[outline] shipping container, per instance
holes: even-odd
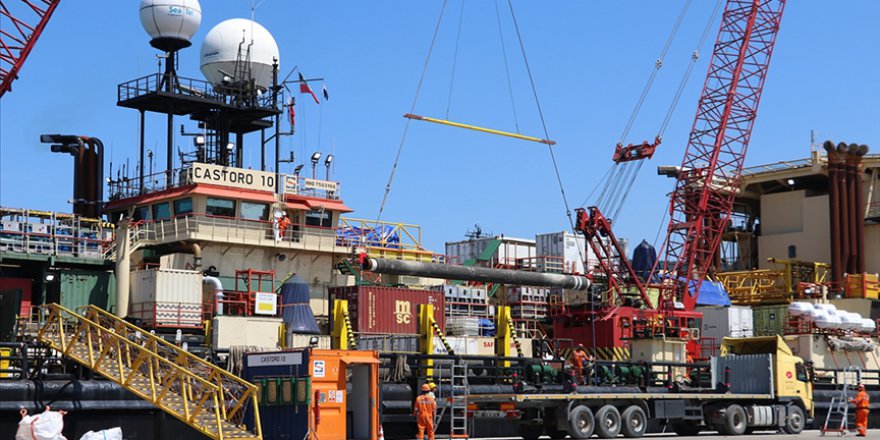
[[[598,261],[592,250],[586,246],[586,242],[583,236],[579,236],[569,231],[536,234],[536,249],[539,270],[546,272],[581,273],[586,273],[584,266],[584,259],[586,258],[589,270],[597,266]]]
[[[204,277],[200,271],[169,269],[151,269],[131,272],[130,280],[131,290],[129,315],[143,320],[144,324],[150,326],[191,327],[201,327],[203,318],[202,287]]]
[[[535,240],[500,236],[489,237],[446,243],[446,254],[456,264],[462,264],[470,260],[474,260],[478,258],[491,247],[497,247],[491,253],[488,262],[490,266],[501,264],[513,267],[528,268],[536,267],[536,255]]]
[[[434,305],[434,317],[441,329],[445,329],[445,303],[444,292],[435,290],[419,290],[402,288],[367,286],[349,286],[329,288],[331,301],[340,300],[347,300],[351,319],[354,331],[363,333],[414,334],[418,333],[419,305],[426,304]]]
[[[780,304],[778,305],[770,305],[753,307],[754,336],[762,336],[783,335],[787,324],[788,308],[789,304]]]
[[[47,302],[59,302],[62,306],[75,311],[88,305],[92,304],[105,310],[114,311],[116,303],[116,289],[115,276],[113,272],[107,271],[63,270],[58,274],[59,280],[59,289],[58,293],[48,292]]]
[[[19,291],[20,294],[18,307],[20,316],[30,316],[31,311],[32,293],[32,288],[33,280],[26,278],[0,278],[0,291]]]
[[[708,307],[697,307],[696,311],[703,313],[703,318],[701,330],[701,336],[704,338],[712,338],[715,344],[720,344],[723,337],[751,337],[754,333],[754,322],[752,310],[746,306],[740,306],[720,307],[710,306]]]
[[[280,329],[282,325],[282,319],[270,317],[236,316],[215,316],[211,322],[212,343],[213,349],[227,349],[233,346],[250,346],[271,349],[277,347],[279,343]]]

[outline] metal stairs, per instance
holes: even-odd
[[[441,400],[445,403],[440,407],[440,413],[434,415],[434,426],[438,428],[448,409],[449,415],[449,439],[465,439],[470,438],[468,426],[467,410],[467,398],[469,391],[467,373],[467,365],[457,359],[451,367],[449,379],[442,377],[443,370],[438,369],[439,376],[437,378],[439,382],[437,400]]]
[[[212,439],[239,439],[262,440],[257,400],[257,387],[212,364],[200,359],[172,344],[122,320],[90,304],[82,316],[57,304],[46,305],[48,318],[39,331],[38,339],[69,358],[118,384]],[[253,432],[244,426],[244,417],[247,410],[253,415],[254,428]]]

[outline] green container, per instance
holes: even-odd
[[[765,336],[782,335],[785,333],[785,329],[788,317],[788,304],[783,304],[779,305],[770,305],[753,307],[754,336]]]
[[[92,304],[108,311],[114,310],[116,305],[115,276],[112,271],[92,271],[72,269],[60,272],[60,302],[62,306],[75,311],[80,308]]]

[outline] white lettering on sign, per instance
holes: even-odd
[[[190,171],[190,182],[197,183],[212,184],[239,188],[274,192],[275,188],[275,173],[222,166],[210,164],[195,163]]]
[[[322,180],[310,179],[306,178],[304,181],[304,187],[307,189],[313,189],[329,191],[338,191],[338,184],[337,182]]]
[[[316,378],[325,378],[325,361],[321,360],[314,360],[313,363],[313,376]]]
[[[258,353],[248,355],[248,367],[263,366],[273,366],[294,365],[298,365],[302,364],[302,352],[281,352],[279,353]]]

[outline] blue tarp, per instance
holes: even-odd
[[[281,286],[281,291],[282,317],[288,332],[299,334],[320,334],[317,323],[310,305],[310,296],[308,284],[299,276],[293,276]]]
[[[350,246],[362,244],[368,246],[379,246],[392,249],[400,249],[400,236],[393,226],[387,225],[374,228],[344,227],[340,227],[337,231],[337,241],[339,246]]]
[[[728,294],[721,283],[706,280],[702,282],[697,300],[696,305],[701,306],[730,306],[731,302]],[[689,285],[689,291],[692,295],[696,286],[696,281],[691,281]]]

